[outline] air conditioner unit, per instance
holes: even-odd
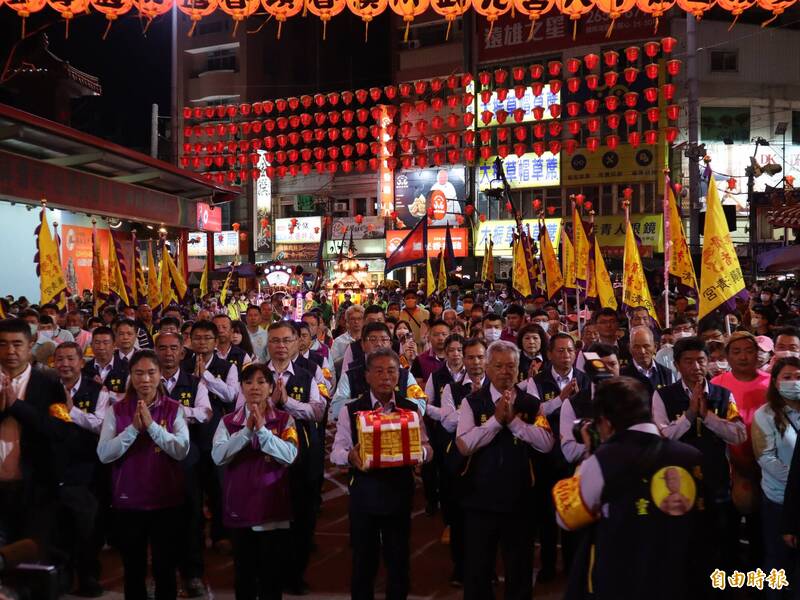
[[[419,49],[421,46],[420,40],[412,39],[407,42],[407,45],[408,49]]]
[[[335,202],[334,205],[334,212],[347,212],[349,207],[347,202]]]

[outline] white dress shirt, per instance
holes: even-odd
[[[337,419],[343,405],[348,403],[355,399],[352,396],[349,379],[345,373],[340,379],[330,406],[330,414],[334,421]],[[406,388],[417,384],[416,380],[409,370],[407,375]],[[424,408],[425,404],[413,399],[409,399]]]
[[[657,389],[652,396],[652,410],[653,420],[663,436],[677,441],[691,428],[694,423],[688,419],[685,412],[673,421],[667,413],[665,405]],[[727,420],[726,415],[717,416],[709,409],[702,421],[706,427],[727,443],[735,445],[743,443],[747,440],[746,426],[742,420],[732,421]],[[681,381],[684,392],[691,399],[692,391]],[[729,403],[735,404],[735,397],[730,393]],[[708,382],[704,381],[705,392],[708,393]],[[698,414],[695,419],[701,419]]]
[[[570,463],[577,463],[584,459],[586,454],[586,448],[584,444],[576,440],[572,431],[574,422],[577,418],[570,399],[566,399],[561,406],[560,419],[559,423],[560,443],[562,452],[566,460]]]
[[[293,398],[289,395],[289,391],[287,388],[287,401],[283,408],[295,419],[302,419],[311,422],[321,422],[327,405],[326,401],[320,395],[319,390],[313,378],[310,386],[309,401],[306,403]],[[274,373],[276,384],[279,376],[283,381],[285,387],[291,376],[295,374],[293,365],[290,360],[286,369],[279,373],[275,367],[273,361],[269,361],[268,368]]]
[[[330,456],[330,462],[336,465],[345,467],[349,466],[349,452],[353,447],[351,426],[347,406],[342,406],[338,415],[336,433]],[[427,462],[429,458],[425,445],[428,443],[428,435],[423,420],[423,412],[418,408],[418,412],[420,419],[420,439],[423,450],[423,462]],[[385,405],[384,412],[392,412],[396,406],[393,398],[390,402]],[[381,404],[370,390],[370,397],[373,410]]]
[[[504,427],[493,415],[484,423],[480,425],[475,424],[474,415],[468,402],[462,402],[459,411],[459,416],[457,430],[457,438],[466,451],[466,455],[470,455],[489,444]],[[525,423],[518,415],[507,425],[513,436],[530,445],[541,452],[547,452],[552,448],[554,441],[553,436],[550,431],[538,426]],[[503,394],[491,383],[490,391],[492,401],[495,405]]]
[[[188,423],[206,423],[210,418],[212,413],[212,409],[209,398],[208,388],[204,379],[199,381],[194,401],[194,408],[181,404]],[[171,394],[180,376],[180,368],[170,377],[162,377],[162,382],[168,393]],[[236,369],[235,364],[231,368]]]
[[[73,405],[70,411],[70,417],[74,423],[80,427],[96,434],[100,433],[105,413],[110,401],[109,391],[103,388],[100,390],[94,412],[85,411]],[[80,374],[75,385],[70,388],[65,387],[65,391],[71,400],[77,394],[82,382],[82,377]]]
[[[222,401],[229,404],[234,402],[237,398],[239,390],[239,379],[237,365],[231,364],[225,380],[215,376],[208,370],[216,354],[212,353],[210,358],[205,364],[202,379],[209,391],[222,399]],[[198,356],[195,360],[199,360]]]
[[[343,359],[350,344],[355,340],[349,332],[347,331],[337,337],[334,341],[329,354],[334,364],[341,359]],[[347,372],[343,370],[340,372]]]
[[[441,406],[439,407],[433,406],[433,402],[435,398],[435,392],[433,380],[433,374],[431,374],[428,379],[425,386],[425,393],[427,398],[426,411],[426,416],[437,421],[442,421],[444,414]],[[453,380],[460,383],[466,375],[466,369],[462,366],[460,370],[454,371],[447,365],[448,370]]]
[[[116,430],[116,417],[113,410],[107,410],[104,419],[97,451],[100,461],[105,464],[111,463],[121,458],[134,442],[140,433],[131,423],[117,435]],[[141,434],[145,433],[151,437],[152,441],[172,458],[179,461],[183,460],[188,454],[190,445],[188,427],[181,407],[176,413],[171,433],[154,420]]]
[[[441,422],[446,431],[450,433],[456,432],[459,418],[459,413],[455,406],[452,391],[451,384],[447,384],[442,392],[440,413],[442,414]],[[473,382],[465,372],[464,377],[460,383],[471,385],[471,391],[476,391],[482,387],[486,379],[485,374],[479,382]]]
[[[22,475],[20,464],[20,426],[18,420],[7,414],[0,424],[0,481],[8,482],[22,480]],[[17,401],[24,401],[32,369],[29,364],[24,371],[11,380],[11,385],[15,393]],[[0,385],[0,394],[3,389]]]

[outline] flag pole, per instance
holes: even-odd
[[[665,315],[664,318],[665,328],[670,328],[669,299],[669,272],[671,261],[671,229],[672,225],[670,221],[671,212],[670,203],[671,182],[669,176],[669,171],[665,169],[663,209],[664,213],[663,221],[664,225],[664,300]]]
[[[577,277],[578,271],[578,260],[577,227],[582,225],[577,221],[581,218],[577,211],[575,197],[575,195],[570,195],[571,204],[572,204],[573,224],[572,241],[575,266],[576,302],[576,317],[579,337],[582,337],[581,312],[581,304],[580,300],[581,286],[579,278]]]

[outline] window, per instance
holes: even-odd
[[[410,28],[409,33],[408,40],[400,43],[400,50],[407,50],[440,45],[462,39],[463,19],[459,18],[452,22],[449,32],[449,36],[447,35],[448,25],[446,21],[440,21],[416,25]],[[405,24],[403,24],[400,30],[405,31]],[[444,41],[447,36],[447,42]]]
[[[701,111],[701,142],[723,142],[727,143],[742,142],[748,142],[750,138],[750,107],[708,107],[702,106]]]
[[[236,70],[236,51],[232,49],[230,50],[221,50],[213,52],[208,55],[207,66],[207,71],[230,70]]]
[[[792,111],[791,128],[791,142],[793,145],[800,144],[800,111]]]
[[[711,72],[738,72],[738,53],[735,51],[711,51],[710,56]]]

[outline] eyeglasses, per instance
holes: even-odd
[[[373,343],[386,343],[390,342],[391,338],[387,337],[377,337],[371,336],[366,338],[368,342]]]
[[[295,341],[295,337],[289,337],[285,338],[270,338],[268,343],[277,345],[279,344],[284,345],[288,345],[294,341]]]
[[[192,341],[197,341],[204,342],[216,340],[214,336],[191,336]]]

